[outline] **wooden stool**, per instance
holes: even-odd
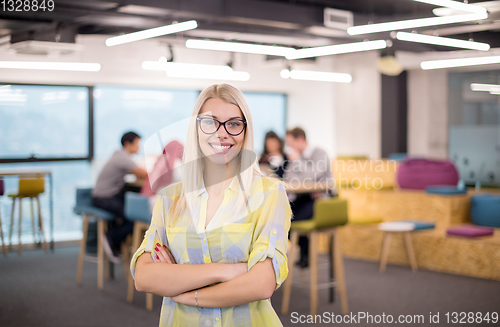
[[[107,227],[107,221],[115,220],[115,215],[102,209],[97,208],[92,205],[91,189],[77,189],[76,196],[76,205],[74,209],[75,213],[83,216],[83,236],[81,240],[78,261],[76,283],[80,286],[82,281],[83,265],[86,258],[91,260],[92,257],[86,257],[86,243],[87,239],[89,222],[92,220],[97,221],[98,232],[97,239],[97,276],[98,274],[97,286],[99,290],[103,290],[103,284],[104,276],[105,274],[107,279],[110,279],[110,264],[108,259],[104,252],[102,240],[104,238]]]
[[[383,231],[383,237],[381,254],[380,265],[380,272],[384,272],[386,267],[389,250],[390,238],[393,233],[402,233],[405,242],[406,250],[410,263],[412,271],[415,272],[417,269],[417,265],[415,255],[412,244],[410,232],[415,231],[415,224],[407,222],[385,222],[378,225],[379,230]]]
[[[288,262],[289,275],[285,281],[281,314],[288,313],[293,280],[294,260],[298,246],[298,240],[300,235],[309,235],[310,297],[310,311],[311,315],[315,315],[317,310],[318,300],[318,288],[328,288],[332,286],[337,286],[340,294],[341,300],[342,312],[344,315],[349,313],[345,283],[343,261],[340,245],[340,241],[337,227],[346,224],[348,219],[347,210],[347,201],[339,198],[317,199],[314,204],[314,214],[311,220],[292,222],[291,227],[291,244],[290,255]],[[321,233],[328,233],[333,237],[332,248],[333,273],[336,281],[318,285],[318,280],[317,276],[318,268],[318,235]]]
[[[132,240],[132,247],[128,249],[131,252],[126,252],[133,255],[139,247],[144,236],[144,232],[149,229],[151,220],[151,213],[149,207],[149,200],[147,196],[132,192],[127,192],[125,195],[125,205],[124,214],[129,221],[134,221],[134,226]],[[129,266],[127,267],[128,285],[127,298],[127,302],[132,303],[135,289],[133,277],[132,277]],[[146,308],[149,312],[153,310],[153,293],[146,293]],[[131,262],[129,258],[127,262]]]
[[[139,247],[141,243],[145,231],[149,229],[149,224],[144,222],[136,221],[134,223],[134,229],[132,238],[132,242],[131,253],[133,254]],[[127,266],[128,285],[127,296],[127,302],[132,303],[133,301],[134,293],[135,289],[134,282],[133,278],[130,272],[130,268]],[[153,310],[153,293],[146,293],[146,308],[149,312]],[[130,259],[127,261],[130,262]]]
[[[33,203],[33,199],[37,199],[38,215],[38,225],[40,237],[40,241],[43,245],[43,249],[47,252],[47,246],[43,230],[42,215],[39,197],[39,194],[44,193],[44,187],[45,183],[43,178],[35,178],[31,179],[19,179],[19,188],[18,193],[7,195],[13,199],[9,237],[9,250],[12,250],[12,236],[14,221],[14,215],[16,200],[19,197],[19,208],[18,247],[17,251],[19,255],[21,255],[22,247],[21,241],[22,221],[22,202],[23,198],[29,198],[31,207],[31,219],[34,243],[37,244],[36,239],[36,233]]]

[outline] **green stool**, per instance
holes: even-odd
[[[379,217],[367,216],[355,216],[353,217],[349,217],[348,222],[349,224],[362,225],[368,225],[377,224],[383,222],[383,218]]]
[[[44,193],[44,188],[45,182],[43,178],[33,178],[31,179],[19,179],[19,186],[18,193],[7,195],[13,199],[13,200],[9,238],[9,251],[12,247],[12,236],[14,221],[14,211],[17,197],[19,200],[19,221],[18,236],[19,240],[18,245],[18,254],[21,255],[21,237],[22,215],[22,200],[25,198],[29,198],[31,207],[31,218],[34,243],[36,242],[35,222],[33,204],[33,199],[37,199],[38,215],[38,224],[40,239],[43,245],[43,249],[47,252],[47,246],[43,230],[42,217],[39,195]]]
[[[318,294],[318,288],[337,286],[340,294],[343,315],[348,314],[348,306],[344,275],[343,260],[340,245],[340,241],[337,227],[347,224],[348,219],[347,200],[336,198],[317,199],[314,204],[314,213],[311,220],[292,222],[290,230],[291,232],[291,243],[290,256],[288,260],[289,275],[285,282],[282,306],[282,313],[287,314],[289,307],[293,275],[294,258],[295,258],[298,245],[298,240],[300,235],[307,235],[309,238],[310,278],[310,304],[311,315],[315,315],[317,310]],[[336,281],[319,285],[317,276],[318,270],[318,233],[328,233],[333,237],[332,248],[333,273],[336,278]]]

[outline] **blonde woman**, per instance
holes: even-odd
[[[144,240],[132,259],[131,268],[137,290],[164,296],[159,326],[282,326],[269,300],[274,291],[283,283],[288,273],[286,251],[291,212],[287,196],[283,186],[279,181],[262,176],[253,149],[253,125],[247,101],[239,90],[227,84],[213,85],[202,91],[196,103],[188,130],[185,152],[183,158],[183,177],[181,182],[169,186],[162,191],[154,208],[151,225],[145,236]]]

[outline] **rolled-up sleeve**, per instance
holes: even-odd
[[[259,211],[256,225],[254,233],[251,251],[249,256],[248,265],[249,270],[257,263],[263,261],[267,258],[271,258],[276,277],[276,290],[283,283],[288,274],[287,256],[288,234],[290,228],[291,218],[291,210],[286,192],[282,184],[278,183],[274,188],[265,191],[265,201],[262,207]]]
[[[166,197],[158,196],[153,210],[151,223],[149,228],[146,232],[143,241],[133,256],[130,263],[130,268],[132,276],[135,280],[135,269],[138,257],[145,252],[150,252],[154,261],[156,261],[153,250],[156,243],[160,243],[161,246],[165,245],[169,248],[167,236],[165,228],[165,222],[164,218],[170,204],[170,199]]]

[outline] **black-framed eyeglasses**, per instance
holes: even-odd
[[[233,118],[228,120],[224,122],[221,122],[214,118],[208,117],[196,117],[197,120],[203,133],[208,134],[213,134],[217,132],[222,125],[228,134],[232,136],[236,136],[242,133],[246,126],[247,122],[243,119]]]

